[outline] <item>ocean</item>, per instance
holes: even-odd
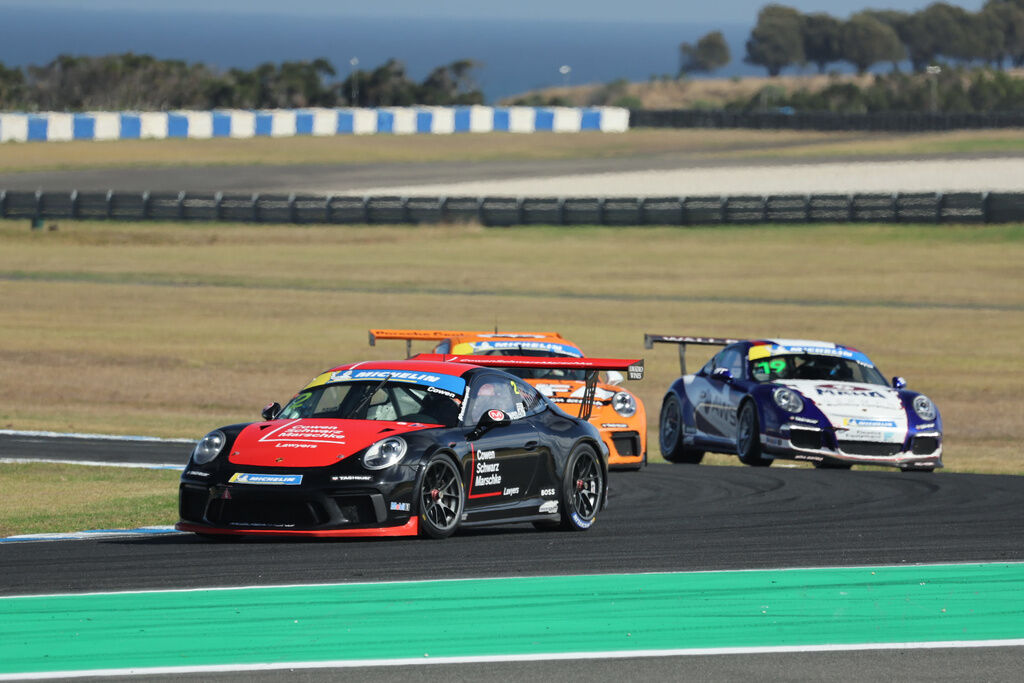
[[[358,17],[324,17],[160,11],[98,11],[81,8],[57,10],[25,7],[0,9],[0,62],[9,67],[47,64],[60,54],[97,55],[132,52],[207,64],[222,69],[233,67],[250,69],[262,63],[326,58],[337,68],[339,81],[347,76],[352,58],[358,58],[358,69],[371,70],[392,57],[405,63],[409,77],[419,82],[435,67],[468,57],[482,64],[474,74],[489,103],[534,89],[568,84],[605,83],[621,78],[636,82],[677,73],[680,42],[694,42],[709,31],[721,30],[730,44],[733,61],[714,76],[764,75],[765,70],[743,63],[744,45],[752,24],[659,23],[650,17],[638,17],[636,22],[623,23],[421,19],[410,20]],[[571,67],[568,75],[559,72],[563,64]]]

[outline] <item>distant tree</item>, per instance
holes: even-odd
[[[434,69],[420,85],[417,100],[419,104],[440,105],[448,105],[455,104],[462,105],[483,104],[484,96],[472,76],[472,71],[478,67],[480,63],[467,59],[462,59]]]
[[[343,85],[343,92],[353,92],[351,78],[358,78],[358,99],[357,106],[408,106],[416,103],[418,85],[407,76],[404,63],[392,58],[369,73],[358,71],[351,75]]]
[[[912,27],[910,21],[912,15],[905,12],[893,10],[876,10],[868,9],[859,13],[861,14],[873,17],[892,28],[896,33],[904,48],[904,58],[910,55],[911,31]],[[894,63],[893,66],[894,71],[899,71],[899,63]]]
[[[840,34],[843,22],[825,13],[817,13],[804,16],[802,26],[803,46],[806,59],[816,64],[820,73],[825,73],[828,64],[842,60]]]
[[[728,64],[731,60],[731,55],[729,47],[721,31],[713,31],[700,38],[696,44],[684,43],[680,44],[680,76],[691,73],[709,73]]]
[[[996,65],[1003,67],[1007,59],[1015,66],[1024,66],[1024,0],[1016,3],[1011,0],[989,0],[981,11],[981,15],[1002,34],[1001,46],[1002,50]]]
[[[767,5],[760,11],[757,22],[746,44],[747,55],[745,59],[747,63],[765,67],[771,77],[777,76],[784,67],[795,64],[803,64],[806,60],[803,46],[802,17],[798,11],[792,8],[780,5]]]
[[[911,42],[907,44],[908,51],[916,70],[922,70],[940,56],[953,60],[968,61],[979,58],[982,51],[971,29],[973,24],[972,15],[960,7],[937,1],[909,18]]]
[[[25,80],[24,75],[20,69],[9,69],[0,61],[0,110],[9,110],[23,108],[24,97],[25,93]]]
[[[842,25],[840,36],[842,58],[854,64],[859,74],[863,74],[873,65],[880,62],[898,62],[905,54],[904,47],[897,34],[890,26],[869,15],[863,14],[856,14]]]

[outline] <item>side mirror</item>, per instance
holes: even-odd
[[[607,385],[618,386],[624,381],[624,377],[622,373],[614,370],[611,370],[607,372],[606,380],[607,378]]]
[[[726,383],[729,383],[733,381],[733,376],[730,370],[724,367],[714,368],[710,378]]]
[[[903,389],[908,385],[906,381],[903,377],[897,376],[892,377],[892,387],[898,390]]]
[[[280,413],[283,407],[277,402],[273,402],[263,408],[262,413],[261,412],[263,419],[269,421],[275,419]]]
[[[510,415],[501,410],[495,409],[491,409],[484,412],[475,428],[470,433],[467,437],[470,440],[478,438],[489,430],[493,428],[511,424],[512,420]]]

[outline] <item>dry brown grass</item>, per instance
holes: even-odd
[[[354,227],[62,224],[57,232],[31,232],[25,222],[0,224],[0,344],[0,427],[194,437],[219,424],[255,418],[264,403],[285,399],[319,370],[350,360],[401,356],[401,343],[366,346],[369,327],[543,328],[559,330],[594,355],[647,357],[648,377],[634,387],[647,404],[651,430],[655,429],[662,392],[679,372],[673,348],[642,349],[643,332],[824,338],[864,348],[888,374],[900,374],[937,401],[946,421],[946,460],[951,470],[1024,473],[1024,396],[1024,354],[1018,341],[1024,336],[1024,230],[1019,226],[960,227],[850,226],[746,228],[607,228]]]
[[[325,165],[580,159],[610,159],[683,155],[697,159],[835,156],[839,157],[943,154],[1024,151],[1024,134],[1019,130],[991,130],[932,133],[889,133],[680,129],[636,129],[620,134],[589,132],[574,134],[539,133],[528,135],[505,133],[462,135],[355,136],[193,140],[162,140],[0,144],[0,173],[12,173],[99,168],[246,165]]]

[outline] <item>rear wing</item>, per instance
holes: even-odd
[[[742,341],[741,339],[706,337],[667,335],[656,335],[644,333],[644,345],[646,349],[652,349],[655,343],[669,343],[679,345],[679,349],[680,371],[682,375],[687,374],[686,370],[685,353],[686,345],[725,346]]]
[[[417,354],[414,358],[419,360],[449,362],[471,364],[484,367],[505,368],[528,368],[586,370],[586,383],[579,417],[588,421],[592,410],[597,381],[597,372],[604,370],[625,371],[629,380],[641,380],[644,374],[644,359],[579,358],[561,357],[503,356],[431,354]]]
[[[527,339],[551,337],[561,338],[561,335],[555,332],[513,332],[503,333],[496,331],[436,330],[408,329],[370,329],[369,334],[369,346],[375,346],[377,339],[394,339],[406,341],[406,355],[411,357],[411,346],[413,341],[442,341],[455,337],[466,337],[475,336],[483,338],[492,337],[506,339]]]

